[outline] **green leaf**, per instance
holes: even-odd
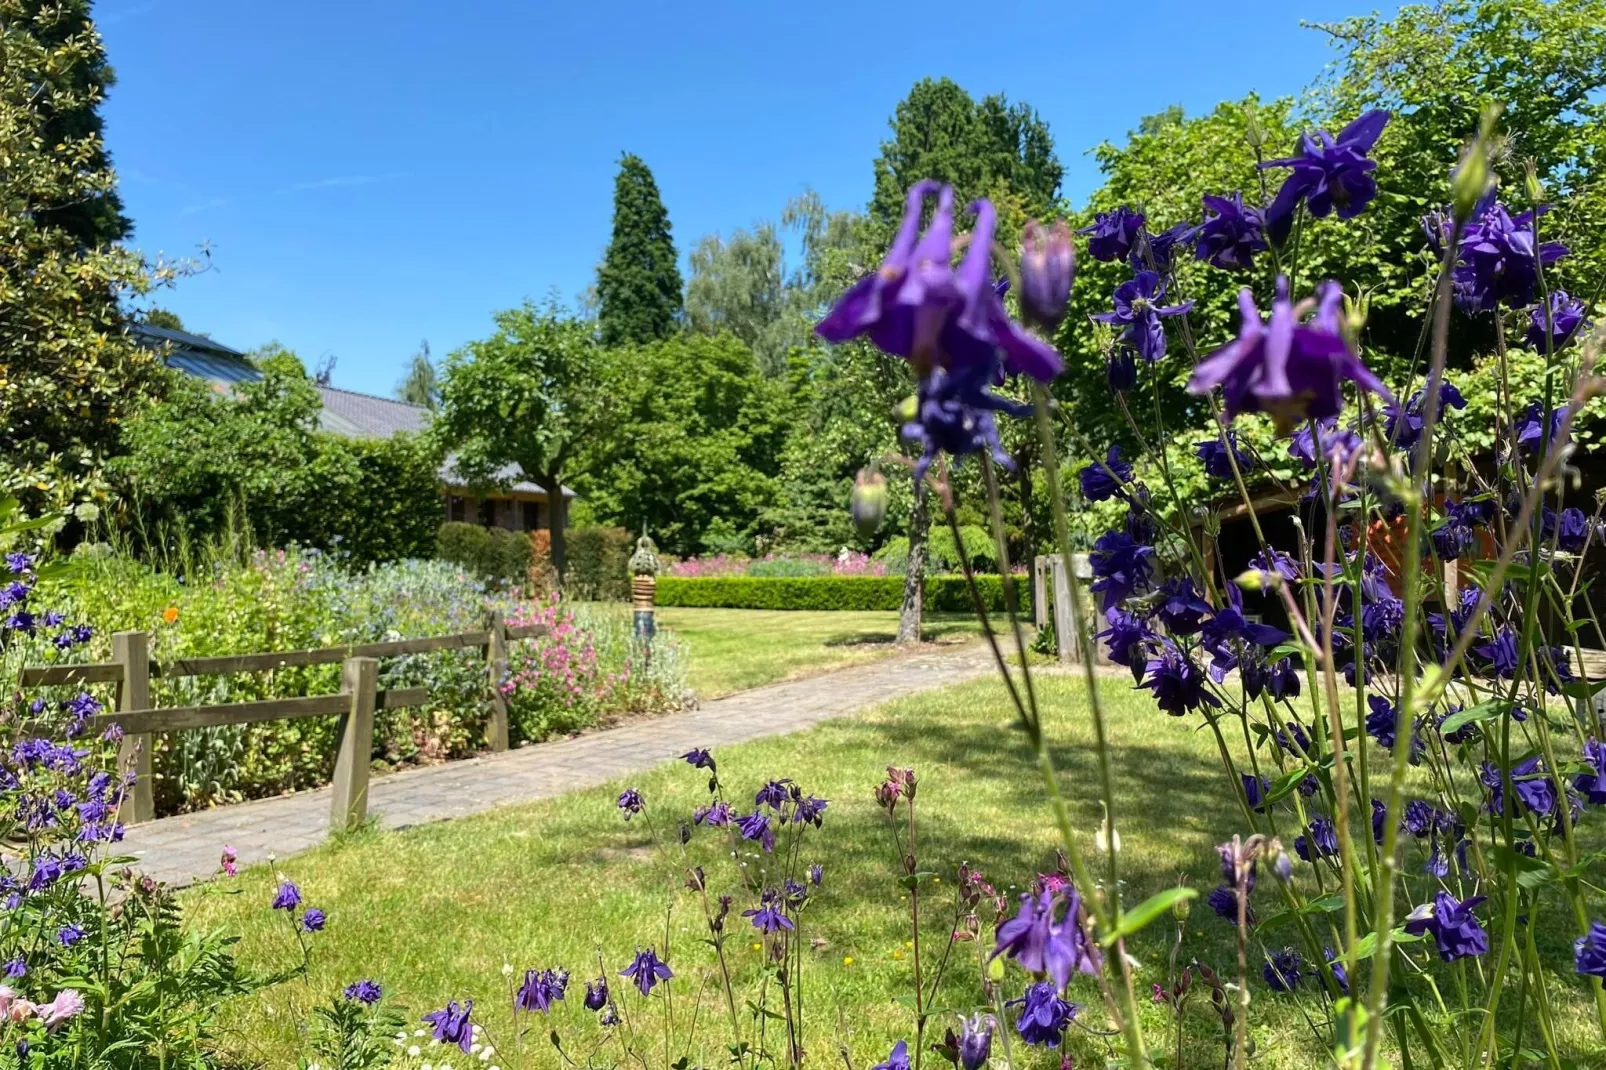
[[[1263,805],[1270,805],[1292,794],[1305,777],[1314,773],[1314,767],[1301,766],[1286,773],[1272,784],[1263,801]]]
[[[1503,699],[1491,699],[1455,713],[1446,719],[1439,727],[1440,734],[1449,734],[1468,724],[1477,723],[1495,718],[1509,711],[1511,707],[1511,701]]]
[[[1554,866],[1545,860],[1528,856],[1504,843],[1497,843],[1492,847],[1491,856],[1497,867],[1504,871],[1515,870],[1517,886],[1531,891],[1555,880],[1558,874]]]
[[[1355,948],[1355,953],[1358,959],[1368,959],[1374,956],[1376,952],[1376,932],[1366,934],[1357,941]],[[1406,932],[1403,927],[1392,930],[1391,937],[1392,943],[1401,944],[1417,942],[1424,938],[1424,935],[1414,935]]]
[[[1131,910],[1122,912],[1113,931],[1105,935],[1100,942],[1105,946],[1111,946],[1117,939],[1135,934],[1162,914],[1169,911],[1177,904],[1197,897],[1197,890],[1183,886],[1177,886],[1162,891],[1150,897]]]

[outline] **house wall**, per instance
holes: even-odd
[[[550,505],[546,494],[525,492],[478,497],[456,488],[443,488],[444,518],[449,521],[467,522],[519,531],[528,531],[548,528],[550,524]]]

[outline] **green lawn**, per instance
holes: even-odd
[[[601,954],[613,983],[637,946],[666,947],[677,976],[676,1012],[682,1025],[693,1001],[706,1025],[689,1065],[722,1066],[723,1007],[713,982],[717,975],[696,898],[682,889],[686,865],[706,866],[712,893],[737,886],[722,838],[702,829],[685,850],[652,842],[706,797],[704,775],[675,762],[635,779],[655,820],[624,822],[614,803],[622,784],[452,822],[381,834],[368,832],[280,864],[332,919],[319,937],[310,978],[227,1007],[228,1043],[243,1059],[288,1066],[306,1006],[360,977],[377,977],[414,1014],[469,995],[503,1047],[511,1043],[503,968],[567,966],[574,974],[569,1000],[531,1036],[557,1026],[571,1051],[594,1043],[598,1030],[578,1002]],[[802,923],[804,938],[820,941],[804,966],[811,1065],[836,1066],[838,1044],[846,1044],[857,1068],[881,1061],[893,1039],[910,1033],[907,907],[872,791],[887,765],[913,766],[919,775],[920,867],[940,875],[921,896],[934,941],[959,862],[976,864],[1010,897],[1053,861],[1055,841],[1023,738],[1011,729],[1000,685],[990,680],[894,703],[856,719],[830,722],[810,732],[719,751],[719,770],[740,805],[766,778],[787,776],[831,801],[822,832],[810,832],[798,862],[822,861],[826,878]],[[1210,734],[1161,714],[1117,677],[1107,685],[1129,903],[1183,880],[1205,892],[1220,879],[1213,845],[1243,827],[1227,799]],[[291,960],[295,949],[283,915],[268,911],[273,878],[261,867],[188,894],[196,920],[242,932],[241,958],[260,971]],[[1090,847],[1098,817],[1090,802],[1096,769],[1079,682],[1063,676],[1040,682],[1075,823]],[[1252,988],[1258,1067],[1295,1068],[1325,1062],[1299,1011],[1317,1012],[1309,986],[1299,996],[1275,995],[1256,980]],[[1571,974],[1568,935],[1544,925],[1540,955],[1556,968],[1550,986],[1561,1032],[1584,1065],[1600,1065],[1581,988]],[[1181,954],[1235,973],[1230,928],[1199,901],[1186,924]],[[1173,926],[1161,921],[1132,941],[1140,997],[1165,974]],[[952,1011],[975,1008],[981,998],[975,944],[966,944],[937,1004]],[[1212,1020],[1200,1010],[1187,1018],[1187,1066],[1220,1066]],[[762,959],[745,920],[733,913],[733,962],[739,986],[753,982]],[[1103,1042],[1073,1029],[1076,1066],[1102,1065]],[[1092,981],[1078,977],[1072,991],[1096,1029],[1104,1019]],[[1169,1046],[1168,1018],[1145,1001],[1145,1028],[1153,1043]],[[545,1043],[534,1043],[525,1065],[558,1066]],[[1003,984],[1007,997],[1018,995],[1024,978],[1012,965]],[[1039,1053],[1020,1066],[1056,1066]],[[1301,864],[1299,878],[1310,891],[1313,871]],[[1263,888],[1257,907],[1276,909]]]
[[[709,699],[732,692],[896,654],[897,613],[880,611],[838,612],[742,610],[687,608],[662,608],[658,610],[658,624],[670,630],[690,648],[690,684],[700,698]],[[924,637],[927,641],[952,642],[977,633],[978,627],[970,615],[927,615]]]

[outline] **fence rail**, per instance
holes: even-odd
[[[546,635],[545,625],[507,625],[499,612],[492,614],[487,629],[439,636],[299,650],[181,659],[160,663],[150,657],[150,635],[144,632],[117,632],[113,637],[113,661],[87,664],[24,667],[20,682],[26,687],[111,683],[116,685],[115,709],[96,715],[92,723],[97,732],[118,724],[124,732],[119,758],[120,771],[137,775],[118,816],[127,823],[147,822],[155,816],[150,767],[155,733],[317,716],[340,715],[330,826],[344,829],[361,823],[366,814],[375,711],[421,705],[429,699],[426,687],[378,689],[378,659],[459,649],[482,649],[486,662],[486,683],[491,715],[487,727],[487,744],[493,752],[508,748],[508,711],[498,685],[507,672],[507,643]],[[342,664],[341,690],[333,694],[178,707],[152,707],[149,680],[249,673],[320,664]]]

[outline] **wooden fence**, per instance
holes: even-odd
[[[153,736],[162,732],[324,715],[340,715],[330,827],[348,828],[361,823],[366,814],[375,711],[420,705],[428,700],[426,687],[381,690],[377,688],[378,658],[471,648],[484,651],[491,713],[486,740],[491,751],[507,750],[509,737],[507,704],[497,685],[506,674],[508,643],[546,634],[545,625],[510,626],[495,612],[485,630],[413,639],[300,650],[180,659],[160,664],[151,659],[148,632],[120,632],[112,635],[113,661],[100,663],[25,667],[20,682],[26,687],[115,683],[115,710],[96,715],[91,725],[97,733],[117,724],[124,730],[119,762],[122,772],[134,771],[137,778],[118,816],[127,823],[147,822],[155,816],[151,781]],[[280,668],[341,663],[341,690],[334,694],[158,709],[150,702],[150,679],[272,671]]]

